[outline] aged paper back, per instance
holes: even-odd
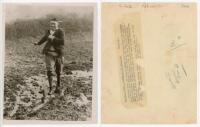
[[[104,3],[102,6],[102,119],[103,123],[196,123],[196,40],[197,36],[196,29],[197,25],[196,12],[196,5],[192,3],[183,4],[185,3],[154,3],[150,4],[144,3],[136,3],[132,4],[126,3]]]

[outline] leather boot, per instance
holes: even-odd
[[[48,76],[49,87],[49,91],[48,94],[51,95],[52,93],[51,94],[52,90],[52,86],[53,78],[52,76]]]
[[[55,93],[58,93],[59,95],[60,91],[60,74],[57,74],[57,84],[56,88]]]

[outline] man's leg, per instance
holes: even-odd
[[[47,94],[51,94],[52,90],[53,75],[53,71],[55,63],[55,61],[53,57],[49,55],[46,55],[45,58],[47,73],[47,74],[49,85],[49,93]]]
[[[62,64],[62,59],[61,58],[57,58],[56,61],[55,65],[56,69],[54,70],[56,70],[57,78],[57,82],[56,91],[54,92],[59,93],[60,93],[60,88],[59,90],[60,87],[61,78],[60,80],[61,75],[62,67],[63,62]]]
[[[49,90],[48,94],[51,94],[52,90],[52,86],[53,78],[51,74],[49,74],[50,72],[48,70],[47,74],[48,72],[47,76],[48,75],[49,88]]]

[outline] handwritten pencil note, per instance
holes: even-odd
[[[197,27],[197,19],[196,15],[197,11],[196,4],[192,3],[150,3],[103,3],[102,8],[102,119],[103,123],[182,123],[195,123],[197,114],[196,105],[196,51],[197,35],[196,31]]]

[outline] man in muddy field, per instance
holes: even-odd
[[[55,18],[50,20],[50,29],[46,31],[45,35],[43,36],[39,42],[35,42],[34,44],[36,45],[40,45],[46,42],[45,46],[44,47],[42,52],[45,56],[45,60],[47,72],[47,74],[49,85],[49,90],[48,94],[51,95],[52,93],[52,85],[54,73],[55,70],[57,78],[57,83],[55,91],[55,93],[60,93],[60,78],[62,70],[64,57],[63,58],[64,42],[64,32],[59,27],[59,22],[61,22],[56,20]]]

